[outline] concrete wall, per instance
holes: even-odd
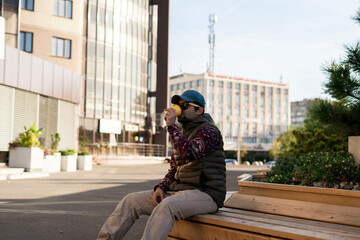
[[[73,5],[72,18],[70,19],[63,17],[53,15],[54,1],[44,0],[36,0],[34,7],[34,11],[29,11],[22,9],[21,14],[21,20],[20,31],[33,32],[33,55],[34,55],[51,62],[78,73],[82,73],[83,29],[84,7],[84,1],[72,1]],[[52,37],[56,37],[71,40],[71,58],[69,59],[60,57],[52,56]]]
[[[349,153],[351,153],[354,158],[356,163],[359,164],[360,164],[360,136],[350,136],[348,139],[348,149]]]

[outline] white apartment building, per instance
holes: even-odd
[[[185,74],[170,77],[169,88],[169,96],[180,94],[188,89],[193,89],[199,91],[205,97],[206,103],[205,112],[210,114],[221,131],[223,135],[225,144],[225,150],[237,150],[240,140],[247,145],[247,151],[268,151],[271,147],[275,139],[282,133],[288,130],[290,125],[290,112],[289,89],[288,84],[249,79],[238,77],[226,76],[206,73],[198,74]]]

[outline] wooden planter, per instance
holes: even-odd
[[[9,167],[14,168],[24,168],[25,170],[26,171],[31,172],[42,171],[43,165],[43,158],[44,154],[43,150],[37,147],[29,148],[31,147],[18,147],[10,149],[9,154]]]
[[[360,226],[360,191],[333,189],[290,185],[265,183],[261,182],[238,181],[239,191],[232,195],[225,203],[225,207],[229,207],[273,214],[316,220],[327,222],[338,223],[347,225]]]
[[[73,155],[61,156],[61,171],[72,172],[77,170],[77,154]]]
[[[79,155],[77,161],[77,168],[78,170],[91,171],[92,169],[92,155]]]

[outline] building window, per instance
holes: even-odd
[[[250,85],[246,84],[244,86],[244,96],[248,96],[249,94],[249,86]]]
[[[71,19],[72,17],[72,5],[73,5],[71,0],[54,0],[54,15],[65,17]]]
[[[223,88],[223,81],[219,81],[218,83],[218,87],[221,88]]]
[[[195,87],[196,83],[195,81],[191,81],[190,83],[190,87],[193,88]]]
[[[24,9],[33,11],[34,9],[34,0],[22,0],[21,2],[21,6],[23,10]]]
[[[33,40],[33,33],[27,32],[20,32],[20,50],[22,50],[30,53],[32,52]]]
[[[71,58],[71,40],[54,37],[52,39],[52,55],[55,56],[67,58]]]
[[[197,84],[198,88],[200,86],[202,86],[202,80],[197,80]]]

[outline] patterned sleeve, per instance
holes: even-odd
[[[174,157],[173,153],[171,156],[170,163],[170,167],[167,174],[165,176],[162,181],[157,184],[154,188],[154,192],[157,188],[157,187],[161,187],[163,191],[165,191],[167,190],[169,185],[174,181],[174,177],[176,172],[176,162],[174,158]]]
[[[198,132],[197,136],[189,141],[183,135],[180,129],[176,124],[173,124],[168,127],[168,129],[174,148],[177,149],[182,159],[191,160],[195,160],[200,158],[216,150],[216,148],[220,142],[220,136],[218,132],[215,128],[211,127],[205,127]]]

